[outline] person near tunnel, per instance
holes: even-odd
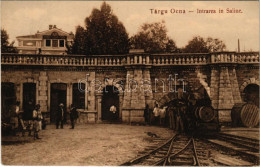
[[[75,125],[75,122],[78,117],[78,114],[77,109],[74,104],[71,105],[70,114],[71,128],[72,129],[74,129]]]
[[[64,117],[64,108],[62,107],[64,107],[63,103],[60,103],[57,113],[56,120],[56,129],[60,128],[59,127],[59,123],[61,126],[60,125],[61,129],[63,129]]]

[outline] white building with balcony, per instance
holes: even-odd
[[[56,25],[49,25],[49,30],[44,31],[42,32],[38,32],[34,35],[30,35],[20,36],[16,37],[18,41],[18,53],[21,54],[44,54],[49,55],[47,54],[58,55],[63,55],[67,54],[67,49],[66,45],[68,46],[72,45],[72,43],[74,36],[72,33],[68,33],[56,27]]]

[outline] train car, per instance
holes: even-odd
[[[167,104],[168,105],[170,110],[173,110],[174,116],[174,123],[177,127],[177,124],[183,124],[183,129],[176,129],[174,130],[183,131],[187,133],[200,132],[206,133],[204,132],[212,132],[212,131],[216,132],[220,130],[220,126],[218,116],[218,112],[211,105],[211,104],[210,100],[200,99],[201,100],[196,100],[196,104],[192,104],[189,100],[180,99],[176,99]],[[177,120],[177,115],[180,115],[181,120]]]
[[[194,115],[196,119],[195,118],[196,130],[199,131],[219,131],[220,129],[219,121],[218,118],[218,114],[217,110],[213,110],[215,109],[211,106],[200,106],[195,108]]]

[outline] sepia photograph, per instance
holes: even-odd
[[[1,165],[6,166],[256,166],[260,166],[259,137],[260,122],[259,91],[260,82],[259,70],[259,1],[95,1],[45,0],[39,1],[5,0],[0,2],[1,10]]]

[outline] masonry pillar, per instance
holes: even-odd
[[[38,91],[38,99],[36,98],[41,107],[41,110],[44,114],[44,112],[48,112],[48,85],[47,83],[48,79],[47,72],[45,71],[41,71],[39,76],[39,80],[38,84],[39,82]],[[47,117],[47,122],[50,122],[50,117]]]
[[[123,102],[124,94],[123,93],[119,93],[119,118],[121,122],[122,120],[122,112]]]
[[[240,94],[238,82],[236,72],[235,66],[232,66],[229,70],[229,74],[231,85],[233,97],[234,103],[241,103],[242,101],[241,95]]]
[[[234,104],[233,94],[232,91],[232,87],[229,72],[228,67],[224,66],[221,66],[220,68],[219,87],[219,95],[218,102],[219,118],[220,122],[231,122],[231,110]]]
[[[96,106],[95,102],[96,104],[95,93],[95,86],[93,89],[89,89],[88,98],[88,111],[92,111],[92,112],[96,111]],[[95,81],[95,72],[91,72],[88,74],[90,74],[88,78],[88,79],[90,82],[92,84],[92,81]],[[94,85],[89,85],[92,87]]]
[[[126,83],[123,103],[122,116],[122,121],[130,123],[135,122],[144,122],[144,117],[143,117],[145,106],[145,96],[143,88],[142,89],[144,75],[143,74],[143,69],[141,68],[135,67],[131,66],[133,67],[126,67],[127,69]]]
[[[212,66],[211,69],[211,78],[210,93],[210,98],[212,103],[212,107],[215,109],[219,108],[218,107],[218,103],[219,91],[219,69],[218,71],[217,67]]]
[[[152,67],[146,67],[143,71],[144,83],[143,83],[144,85],[143,86],[145,98],[146,104],[148,104],[150,109],[152,109],[154,104],[154,102],[152,90],[152,85],[150,73],[150,68]]]
[[[97,102],[96,103],[97,107],[96,105],[97,111],[97,121],[100,122],[102,121],[101,118],[102,111],[101,110],[102,108],[101,107],[102,103],[101,105],[102,99],[102,93],[96,93]]]

